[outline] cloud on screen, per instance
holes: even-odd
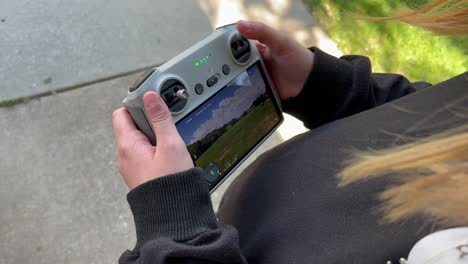
[[[225,124],[238,117],[251,106],[257,97],[265,92],[265,88],[263,84],[263,81],[256,85],[252,85],[248,74],[244,72],[235,79],[230,85],[241,86],[235,91],[233,96],[223,99],[218,105],[218,107],[211,112],[211,118],[199,126],[192,136],[189,145],[201,139],[214,130],[221,127]]]

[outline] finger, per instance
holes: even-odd
[[[112,120],[114,132],[116,136],[117,142],[124,140],[126,138],[125,135],[127,135],[131,133],[137,129],[130,115],[126,109],[122,107],[114,111],[112,115]]]
[[[273,49],[276,49],[285,43],[287,40],[286,36],[282,33],[260,22],[256,22],[244,21],[240,20],[237,24],[237,28],[240,33],[247,38],[257,40],[269,47]]]
[[[144,96],[143,100],[147,116],[152,126],[159,146],[163,145],[167,142],[173,142],[179,135],[174,123],[171,113],[165,103],[157,93],[153,92],[147,92]]]
[[[262,43],[258,42],[256,42],[256,46],[262,57],[264,61],[270,61],[272,57],[271,52],[271,51],[267,46]]]
[[[117,144],[120,150],[124,149],[129,146],[132,146],[137,141],[141,142],[147,145],[151,146],[151,144],[147,138],[147,137],[142,134],[136,127],[131,116],[125,108],[119,108],[113,112],[112,121]]]

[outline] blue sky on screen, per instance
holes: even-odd
[[[251,106],[253,102],[257,97],[265,92],[265,85],[258,66],[253,66],[247,71],[240,74],[223,89],[206,103],[177,124],[177,128],[182,138],[187,145],[195,142],[201,139],[214,130],[221,127],[233,119],[238,117]]]

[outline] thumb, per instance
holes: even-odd
[[[146,93],[143,98],[144,105],[148,119],[152,126],[158,145],[162,145],[166,142],[172,142],[174,137],[178,137],[178,133],[173,120],[172,115],[165,103],[157,93],[152,91]]]
[[[260,22],[256,22],[244,21],[240,20],[237,24],[237,28],[240,33],[245,37],[249,39],[257,40],[262,43],[274,50],[280,48],[286,42],[287,38],[283,33],[268,26]]]

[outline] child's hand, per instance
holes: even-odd
[[[119,152],[119,170],[126,183],[130,190],[146,182],[159,177],[187,170],[194,167],[193,163],[185,145],[176,128],[170,112],[166,105],[159,96],[154,92],[148,92],[143,96],[144,104],[147,115],[157,139],[157,146],[152,146],[148,139],[136,127],[130,115],[125,108],[121,108],[114,111],[113,116],[113,125]]]

